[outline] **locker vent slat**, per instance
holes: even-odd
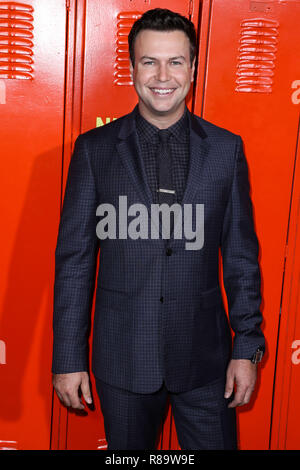
[[[33,7],[29,5],[15,2],[0,2],[0,79],[33,79],[34,68],[33,49],[34,44],[33,41]]]
[[[236,84],[235,91],[240,92],[250,92],[271,93],[273,88],[276,60],[276,56],[278,48],[279,23],[274,20],[259,18],[254,18],[242,21],[241,26],[238,54],[238,61],[236,73]]]
[[[127,39],[131,28],[136,19],[140,18],[143,13],[135,11],[131,11],[129,12],[120,12],[117,17],[116,49],[116,55],[114,67],[115,70],[114,75],[114,85],[132,85],[130,74],[130,67],[129,52]]]

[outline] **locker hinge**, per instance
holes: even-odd
[[[286,260],[288,253],[288,245],[286,243],[285,247],[285,250],[284,257]]]

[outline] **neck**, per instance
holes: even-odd
[[[138,105],[139,111],[142,117],[156,127],[160,129],[167,129],[178,121],[183,115],[185,111],[185,102],[177,109],[171,114],[167,114],[162,112],[161,114],[157,113],[152,113],[145,107],[141,101],[140,101]]]

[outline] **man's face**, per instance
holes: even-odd
[[[181,116],[185,107],[185,98],[189,90],[194,74],[195,60],[192,65],[190,62],[190,45],[189,40],[185,33],[179,30],[168,32],[164,32],[149,30],[142,30],[136,38],[134,47],[135,57],[135,64],[134,69],[131,64],[131,71],[135,88],[139,98],[139,109],[142,115],[151,122],[155,122],[161,118],[171,123]]]

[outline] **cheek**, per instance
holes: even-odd
[[[192,75],[190,71],[183,71],[176,74],[176,80],[182,85],[189,86],[192,80],[193,75]]]
[[[188,88],[190,87],[192,82],[193,82],[193,75],[189,75],[187,78],[186,83],[186,87]]]
[[[143,86],[141,85],[146,84],[149,79],[149,74],[148,74],[145,72],[141,73],[140,71],[133,76],[136,83],[138,85]]]

